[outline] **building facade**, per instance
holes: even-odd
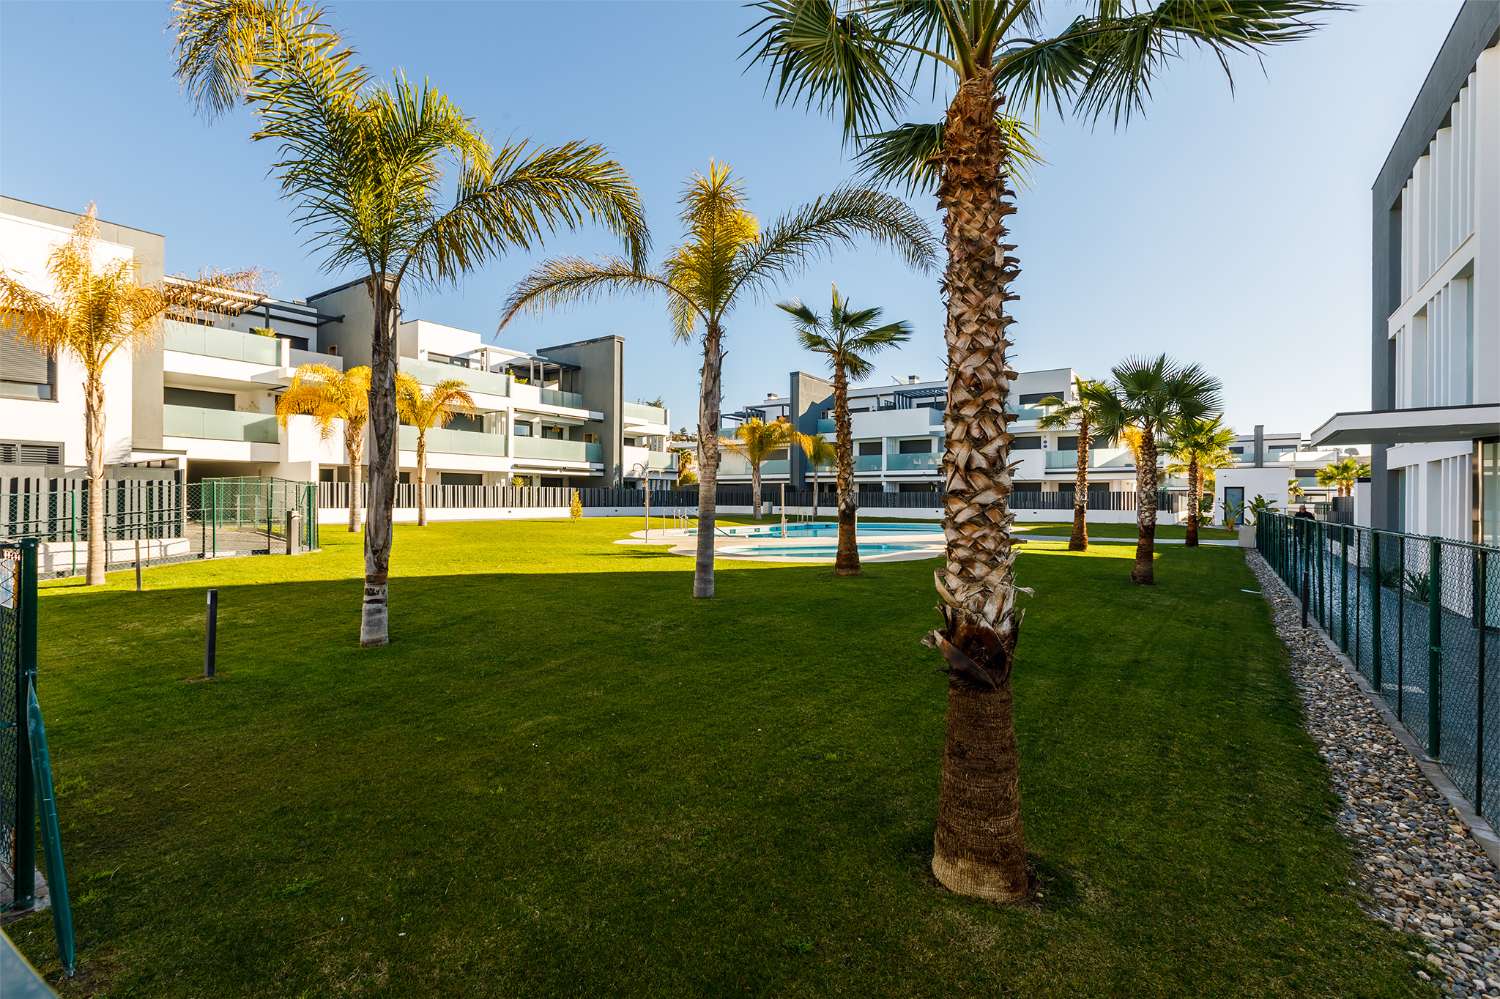
[[[164,320],[162,335],[144,347],[118,353],[106,366],[106,464],[118,467],[156,463],[176,464],[191,481],[209,477],[260,476],[323,482],[348,481],[341,425],[324,438],[310,417],[292,417],[283,428],[275,416],[276,402],[302,364],[320,364],[338,370],[369,363],[373,309],[363,282],[357,280],[296,301],[206,290],[194,306]],[[427,431],[428,482],[440,485],[612,485],[676,480],[675,456],[667,451],[670,418],[666,408],[625,401],[623,386],[624,340],[614,335],[555,345],[530,353],[485,344],[478,333],[417,319],[399,324],[399,368],[427,387],[449,378],[463,381],[474,400],[473,412],[455,415],[446,427]],[[61,470],[84,463],[82,371],[70,357],[52,357],[19,339],[9,327],[0,329],[0,463]],[[0,200],[0,266],[40,290],[47,290],[46,260],[53,247],[67,239],[78,215],[7,198]],[[163,280],[164,237],[107,223],[101,225],[100,256],[108,260],[135,258],[141,281]],[[416,429],[399,428],[400,466],[403,482],[415,475]]]
[[[1230,449],[1237,459],[1233,465],[1216,472],[1213,491],[1215,520],[1221,519],[1227,507],[1238,512],[1243,523],[1245,505],[1258,496],[1275,503],[1278,510],[1294,509],[1298,506],[1330,503],[1336,494],[1336,487],[1319,485],[1316,473],[1325,466],[1351,457],[1362,464],[1369,461],[1368,449],[1356,447],[1315,447],[1299,432],[1266,433],[1263,426],[1257,426],[1252,433],[1239,435]]]
[[[1500,2],[1467,0],[1458,15],[1380,171],[1372,191],[1373,253],[1372,265],[1371,410],[1336,414],[1313,434],[1314,445],[1372,445],[1371,522],[1377,527],[1500,545]]]

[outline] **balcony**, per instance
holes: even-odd
[[[578,409],[584,409],[583,397],[581,393],[545,388],[540,388],[540,400],[543,404]]]
[[[625,418],[651,424],[658,424],[665,425],[667,421],[667,414],[665,408],[636,403],[624,403],[623,414]]]
[[[446,364],[401,357],[399,364],[400,370],[411,375],[424,385],[431,386],[443,380],[455,379],[464,382],[468,390],[493,396],[506,397],[510,395],[510,376],[458,365]]]
[[[1054,450],[1045,452],[1045,467],[1048,471],[1061,470],[1076,470],[1078,461],[1078,450]]]
[[[1013,414],[1019,422],[1033,422],[1039,420],[1049,412],[1043,407],[1015,405],[1008,404],[1006,408],[1007,412]]]
[[[506,456],[506,437],[500,434],[440,428],[431,428],[426,433],[426,451],[450,454],[484,456]],[[415,452],[417,445],[417,428],[402,425],[399,429],[399,446],[402,450]]]
[[[167,436],[249,443],[277,444],[279,440],[279,429],[274,415],[171,405],[164,405],[163,410],[163,434]]]
[[[854,455],[854,472],[877,472],[883,469],[883,456],[878,454],[871,455]]]
[[[281,341],[276,338],[172,320],[164,322],[164,346],[166,350],[274,367],[279,366],[281,357]]]
[[[938,452],[929,452],[925,453],[894,453],[886,456],[886,471],[924,471],[940,469],[942,462],[942,454]]]
[[[592,443],[536,437],[516,437],[514,457],[583,463],[602,461],[602,447],[598,442]]]
[[[831,437],[836,434],[836,425],[834,419],[828,418],[818,420],[816,427],[816,433]]]

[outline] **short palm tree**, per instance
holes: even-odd
[[[1326,488],[1335,488],[1336,494],[1341,497],[1352,495],[1354,487],[1358,479],[1370,477],[1370,465],[1350,456],[1328,464],[1317,470],[1316,475],[1318,483]]]
[[[366,365],[340,370],[324,364],[315,363],[298,366],[289,387],[277,398],[276,413],[278,421],[283,428],[292,415],[308,415],[313,417],[324,440],[330,437],[336,425],[342,424],[348,483],[348,531],[354,532],[360,529],[361,493],[361,467],[366,426],[368,422],[370,391],[370,369]]]
[[[834,574],[842,576],[859,575],[860,565],[856,536],[858,503],[853,476],[853,440],[848,398],[850,380],[860,381],[869,377],[873,370],[872,355],[908,341],[913,333],[910,324],[905,321],[880,324],[882,310],[878,308],[852,309],[835,286],[832,290],[830,311],[825,319],[800,301],[779,304],[793,319],[802,349],[824,356],[832,374],[837,468],[838,539]]]
[[[584,300],[609,290],[665,293],[675,336],[680,340],[701,336],[702,355],[699,414],[699,513],[693,593],[700,599],[714,596],[714,530],[726,323],[741,299],[767,294],[782,280],[799,271],[810,259],[837,246],[853,246],[860,235],[894,249],[910,266],[927,270],[936,260],[937,245],[924,221],[899,199],[872,190],[842,187],[784,215],[763,229],[747,208],[743,187],[725,164],[710,163],[707,174],[694,175],[681,196],[680,218],[687,235],[656,271],[647,271],[633,262],[616,258],[593,261],[570,257],[546,262],[521,281],[506,304],[501,327],[522,311],[534,311]]]
[[[201,112],[217,116],[243,101],[260,121],[252,139],[273,141],[280,156],[271,169],[280,179],[283,196],[297,203],[296,222],[323,253],[331,271],[353,266],[364,273],[373,311],[370,417],[369,522],[364,536],[365,568],[360,645],[377,646],[388,643],[388,582],[394,498],[398,472],[396,378],[400,295],[407,277],[421,284],[447,283],[512,248],[531,249],[557,229],[574,229],[591,219],[622,238],[634,260],[645,259],[647,234],[637,190],[623,169],[598,146],[574,141],[550,148],[531,148],[526,142],[509,142],[496,150],[454,102],[427,82],[414,82],[398,72],[387,84],[375,81],[324,19],[323,11],[301,0],[175,0],[176,75]]]
[[[779,450],[789,448],[797,436],[795,429],[789,421],[783,418],[767,422],[757,418],[750,418],[741,423],[734,431],[732,436],[720,440],[721,447],[744,457],[751,468],[753,518],[758,520],[761,515],[762,465]]]
[[[1124,438],[1134,430],[1139,432],[1139,444],[1136,452],[1138,541],[1131,579],[1142,586],[1154,583],[1154,543],[1158,503],[1159,457],[1171,428],[1181,422],[1206,418],[1219,410],[1221,382],[1196,364],[1181,365],[1164,354],[1148,358],[1130,358],[1112,368],[1112,379],[1104,391],[1094,393],[1098,402],[1097,431],[1102,438]]]
[[[1288,479],[1287,486],[1287,494],[1290,499],[1299,499],[1305,495],[1305,489],[1298,478],[1294,477]]]
[[[1077,455],[1074,490],[1074,510],[1072,531],[1069,542],[1069,550],[1087,551],[1088,474],[1096,420],[1097,395],[1103,388],[1103,383],[1075,376],[1071,398],[1048,396],[1039,403],[1048,410],[1038,422],[1039,429],[1056,430],[1075,429],[1077,436]]]
[[[74,356],[84,371],[84,458],[88,484],[86,585],[103,585],[107,561],[105,511],[105,369],[114,357],[149,342],[160,329],[162,320],[170,311],[195,309],[205,291],[216,289],[253,290],[258,280],[255,271],[226,274],[208,273],[196,280],[175,279],[149,284],[140,282],[133,258],[96,266],[98,224],[94,206],[89,205],[68,238],[50,253],[46,268],[51,281],[51,291],[36,290],[20,280],[0,272],[0,317],[11,321],[18,336],[49,353]]]
[[[1009,178],[1029,156],[1026,133],[1002,108],[1007,99],[1023,113],[1065,107],[1090,120],[1110,112],[1118,123],[1143,108],[1154,79],[1186,49],[1207,48],[1228,71],[1228,56],[1303,37],[1312,29],[1307,16],[1336,5],[1312,0],[1167,0],[1155,5],[1092,0],[1057,32],[1042,0],[757,0],[759,14],[747,53],[768,64],[777,99],[810,105],[840,117],[845,138],[856,142],[869,175],[937,193],[949,254],[942,285],[947,302],[948,386],[945,474],[947,561],[936,582],[945,624],[927,639],[943,653],[949,671],[948,722],[933,860],[934,876],[952,891],[1003,901],[1020,899],[1028,892],[1010,683],[1011,662],[1019,628],[1008,498],[1012,489],[1005,403],[1014,375],[1008,354],[1010,284],[1020,272],[1005,221],[1015,210]],[[929,71],[934,92],[941,85],[951,93],[943,122],[898,123]]]
[[[837,449],[834,443],[829,441],[820,433],[798,435],[798,443],[810,466],[813,484],[812,495],[812,519],[816,522],[818,515],[820,488],[820,469],[837,461]]]
[[[678,473],[675,485],[679,487],[698,483],[696,468],[696,448],[685,446],[669,447],[670,452],[676,455],[678,459]]]
[[[425,391],[417,380],[408,374],[397,372],[397,405],[401,421],[416,429],[416,483],[418,518],[418,526],[425,526],[427,522],[427,435],[429,430],[446,426],[455,415],[473,413],[474,400],[467,390],[467,383],[459,379],[444,379]]]
[[[1233,465],[1237,458],[1229,449],[1236,439],[1233,429],[1225,426],[1218,415],[1211,418],[1190,418],[1179,421],[1171,427],[1167,453],[1173,461],[1167,465],[1167,474],[1185,474],[1188,480],[1189,506],[1185,545],[1198,546],[1202,497],[1205,486],[1211,484],[1216,471]]]

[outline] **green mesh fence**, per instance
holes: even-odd
[[[1267,514],[1256,525],[1257,548],[1289,588],[1303,599],[1307,619],[1324,629],[1432,758],[1438,761],[1479,813],[1494,822],[1500,815],[1500,618],[1500,549],[1438,538]]]
[[[287,553],[289,523],[295,524],[292,549],[306,551],[318,548],[317,497],[314,483],[259,477],[205,479],[191,484],[170,479],[106,480],[103,497],[106,566],[112,568],[246,554]],[[43,575],[79,575],[86,569],[89,510],[89,483],[73,478],[37,482],[31,491],[0,493],[0,542],[33,537],[43,544],[42,569]]]
[[[24,541],[17,544],[0,543],[0,907],[29,909],[34,893],[35,812],[26,710],[28,689],[35,670],[36,584],[36,542]]]

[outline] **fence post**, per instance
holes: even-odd
[[[1357,673],[1362,663],[1361,646],[1361,608],[1362,602],[1358,591],[1359,587],[1361,570],[1363,566],[1361,536],[1357,527],[1354,531],[1355,564],[1354,581],[1354,622],[1353,659]]]
[[[1348,526],[1340,524],[1341,551],[1340,614],[1340,647],[1347,654],[1349,649],[1348,638],[1348,552],[1349,530]]]
[[[1370,533],[1371,553],[1371,588],[1372,608],[1370,617],[1371,631],[1372,678],[1375,691],[1383,695],[1381,613],[1382,592],[1381,587],[1381,564],[1379,540],[1379,533],[1372,529]]]
[[[77,540],[77,490],[71,488],[68,492],[70,509],[70,547],[72,567],[70,574],[77,575],[77,552],[76,548]]]
[[[13,907],[19,910],[30,909],[35,902],[36,802],[29,729],[26,723],[29,710],[29,690],[34,683],[37,665],[37,539],[27,538],[20,541],[21,563],[16,595],[17,627],[17,650],[15,696],[16,723],[15,830]]]
[[[1397,718],[1404,723],[1404,626],[1405,614],[1404,610],[1406,581],[1406,534],[1399,534],[1398,542],[1397,609],[1398,613],[1397,632]]]
[[[211,521],[212,525],[211,548],[211,557],[216,557],[217,553],[218,501],[218,485],[217,480],[209,480],[211,495]]]
[[[1475,783],[1473,800],[1476,812],[1485,817],[1494,819],[1484,814],[1484,770],[1486,675],[1486,630],[1488,613],[1487,564],[1487,550],[1481,546],[1478,551],[1477,587],[1470,604],[1478,602],[1478,647],[1475,758]]]
[[[1430,539],[1428,575],[1429,584],[1428,657],[1428,702],[1429,756],[1439,760],[1441,751],[1441,550],[1440,539],[1434,536]]]

